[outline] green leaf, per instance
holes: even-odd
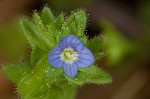
[[[32,73],[32,74],[29,75],[20,82],[18,86],[18,91],[24,96],[29,95],[30,98],[30,96],[35,97],[39,97],[47,92],[48,88],[47,82],[46,81],[44,77],[45,77],[44,75],[48,66],[49,66],[47,59],[47,55],[44,55],[37,63],[35,68]],[[29,91],[26,91],[27,90]]]
[[[90,80],[91,83],[100,84],[108,84],[112,82],[112,78],[110,74],[107,72],[103,70],[99,69],[99,75],[98,73],[95,77],[91,76],[89,80]]]
[[[54,45],[53,41],[54,42],[51,36],[50,35],[50,34],[44,25],[43,22],[40,17],[37,13],[34,13],[33,16],[35,24],[35,25],[37,32],[35,32],[38,37],[42,39],[42,41],[44,41],[47,45],[48,46],[50,47],[48,48],[52,48]],[[50,41],[51,41],[51,42],[50,43]]]
[[[47,71],[47,69],[50,65],[48,63],[48,55],[43,55],[41,59],[37,62],[35,70],[35,73],[37,76],[42,78],[43,76]]]
[[[86,75],[80,72],[77,72],[79,73],[75,76],[77,77],[71,78],[65,74],[64,75],[65,79],[69,82],[68,83],[74,86],[79,86],[83,85],[86,81]]]
[[[39,47],[36,46],[32,48],[31,59],[31,65],[34,66],[35,66],[37,62],[41,59],[44,54],[45,54],[44,51],[39,48]]]
[[[24,18],[22,19],[21,19],[20,23],[21,21],[21,26],[24,34],[27,39],[31,45],[32,47],[37,46],[42,49],[45,50],[49,50],[48,46],[46,45],[44,41],[40,40],[42,39],[40,38],[35,34],[37,34],[37,30],[33,24],[29,21],[27,21],[29,20]]]
[[[86,81],[89,83],[102,84],[106,84],[112,82],[112,78],[111,77],[108,73],[101,69],[93,65],[85,68],[79,68],[80,71],[86,75]]]
[[[98,68],[96,66],[92,65],[93,66],[89,66],[84,68],[78,68],[79,70],[80,71],[85,74],[88,75],[96,76],[99,72]]]
[[[86,35],[82,35],[79,39],[83,42],[84,45],[87,45],[88,39]]]
[[[65,19],[64,18],[64,14],[63,13],[61,14],[57,17],[55,21],[55,25],[54,26],[56,27],[49,26],[50,29],[48,30],[52,31],[53,35],[54,39],[55,37],[56,43],[57,44],[58,44],[61,38],[65,36],[62,32],[61,29]]]
[[[64,95],[64,94],[63,90],[59,87],[53,87],[51,88],[50,88],[47,94],[43,99],[63,99]]]
[[[46,76],[47,85],[48,84],[57,83],[63,80],[61,74],[62,76],[63,70],[62,68],[53,68],[52,66],[48,66],[48,67],[45,74]]]
[[[96,60],[97,59],[104,57],[105,56],[101,54],[103,53],[104,55],[104,48],[103,39],[101,37],[97,36],[97,38],[95,35],[95,37],[91,39],[88,41],[87,42],[86,47],[87,45],[87,49],[88,47],[93,54]]]
[[[25,77],[30,73],[29,67],[23,64],[7,64],[9,65],[5,65],[3,68],[3,71],[6,75],[13,83],[17,84]]]
[[[55,36],[57,33],[56,29],[57,31],[56,27],[57,29],[56,24],[58,23],[54,21],[58,19],[55,19],[55,17],[51,11],[48,7],[44,7],[41,13],[41,19],[40,17],[41,21],[41,24],[45,24],[44,25],[46,29],[46,30],[42,32],[44,36],[48,38],[48,40],[46,40],[46,41],[49,47],[50,45],[50,48],[53,48],[56,43],[56,37]]]
[[[45,80],[37,75],[33,73],[30,75],[29,75],[21,81],[18,85],[17,89],[20,94],[27,97],[39,97],[46,93],[48,90],[48,86],[46,84]]]
[[[62,27],[62,33],[66,35],[71,34],[73,34],[77,36],[77,37],[81,37],[84,33],[84,29],[85,31],[87,17],[86,16],[85,11],[81,10],[79,10],[75,12],[67,18],[65,22]]]
[[[76,86],[80,86],[87,83],[103,84],[106,84],[112,82],[112,78],[111,77],[108,73],[101,69],[96,67],[96,66],[93,65],[85,68],[78,68],[79,70],[77,76],[75,78],[71,78],[65,74],[64,75],[64,76],[67,80],[69,84]]]
[[[61,14],[57,17],[55,21],[56,25],[56,29],[59,31],[60,31],[63,24],[65,20],[64,18],[64,14],[63,13]]]
[[[107,56],[107,52],[103,52],[105,51],[94,54],[94,56],[95,60],[100,59],[106,58]]]
[[[95,36],[95,37],[89,40],[86,45],[90,50],[91,51],[94,53],[98,53],[102,50],[103,42],[102,38],[98,36]]]
[[[53,14],[49,8],[48,7],[44,7],[41,14],[41,18],[45,26],[46,24],[46,26],[49,25],[50,23],[54,23],[55,18]]]
[[[65,96],[60,99],[74,99],[76,95],[77,89],[77,88],[73,86],[66,84],[68,85],[61,85],[61,87],[63,90],[64,95],[62,96]]]

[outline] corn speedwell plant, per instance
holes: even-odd
[[[101,49],[102,39],[99,37],[95,37],[89,41],[86,35],[84,35],[84,31],[86,26],[86,22],[87,18],[84,10],[78,10],[74,12],[69,16],[65,17],[63,13],[59,14],[58,16],[54,16],[48,7],[44,7],[41,13],[34,12],[32,21],[27,18],[21,18],[21,26],[24,34],[31,46],[32,50],[30,59],[27,59],[24,63],[16,64],[8,64],[4,66],[3,71],[12,82],[16,84],[17,88],[16,89],[20,95],[22,99],[73,99],[76,92],[76,88],[82,86],[87,83],[102,84],[106,84],[112,82],[111,77],[108,73],[101,69],[96,66],[94,62],[98,59],[102,57],[100,53],[105,53]]]

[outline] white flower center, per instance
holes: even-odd
[[[70,48],[65,48],[60,55],[60,59],[68,64],[71,64],[78,59],[78,55],[77,52],[75,52],[72,48],[68,47]]]

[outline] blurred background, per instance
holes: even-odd
[[[14,63],[23,62],[25,57],[29,55],[30,49],[29,45],[21,32],[18,24],[19,22],[19,18],[25,15],[31,17],[34,10],[40,11],[43,6],[45,5],[49,6],[56,15],[60,12],[66,12],[66,14],[75,9],[84,8],[88,14],[88,21],[86,30],[88,34],[91,38],[96,35],[100,35],[104,40],[104,46],[107,50],[108,56],[103,59],[98,60],[97,63],[99,67],[103,68],[108,71],[112,75],[113,79],[113,83],[106,85],[86,85],[80,88],[79,89],[75,99],[150,99],[150,45],[150,0],[0,0],[0,99],[18,99],[18,95],[12,82],[9,81],[2,71],[4,64],[10,63]],[[101,46],[100,44],[96,46]]]

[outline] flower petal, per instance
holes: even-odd
[[[77,38],[77,37],[73,35],[68,35],[70,36],[67,36],[61,39],[61,40],[58,46],[62,46],[60,47],[65,48],[70,47],[75,49],[73,50],[79,51],[83,49],[83,45],[82,41]]]
[[[61,51],[59,47],[56,47],[52,49],[48,56],[48,63],[52,65],[53,67],[57,68],[61,68],[62,66],[62,60],[61,62],[60,57]]]
[[[78,54],[78,60],[76,62],[77,66],[82,68],[85,67],[92,65],[94,62],[94,57],[90,50],[88,48],[84,47],[83,50],[81,50]]]
[[[75,64],[68,64],[64,63],[63,65],[64,71],[69,77],[74,78],[76,76],[77,72],[77,65]]]

